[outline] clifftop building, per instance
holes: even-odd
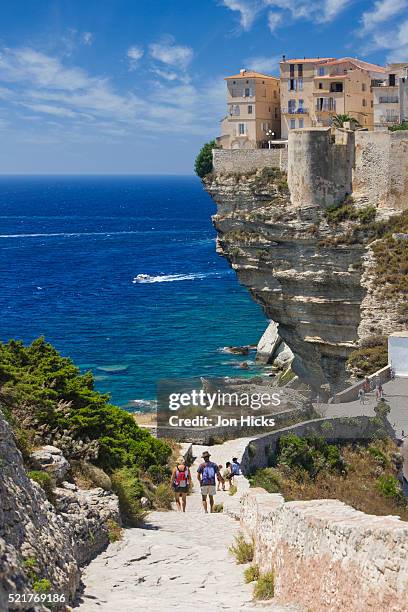
[[[290,129],[308,127],[325,127],[330,125],[332,116],[338,114],[348,114],[356,119],[363,128],[374,129],[372,85],[374,81],[385,77],[386,72],[384,68],[355,58],[316,58],[292,59],[288,60],[284,57],[280,63],[281,75],[281,108],[282,124],[281,128],[282,138],[287,138]]]
[[[373,88],[374,120],[374,126],[376,130],[387,129],[389,126],[408,121],[408,62],[388,65],[383,79],[378,80]]]
[[[226,78],[227,86],[227,116],[221,121],[221,135],[217,140],[218,144],[225,149],[250,149],[268,147],[268,140],[280,137],[280,90],[278,78],[252,71],[242,69],[240,73]]]

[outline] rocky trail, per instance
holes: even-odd
[[[195,481],[193,493],[187,498],[187,512],[150,512],[144,527],[125,530],[123,540],[112,544],[87,567],[83,574],[84,591],[75,609],[84,612],[109,611],[132,612],[136,610],[154,612],[186,612],[197,611],[214,612],[224,610],[243,610],[248,611],[265,609],[277,612],[294,609],[269,603],[256,603],[252,601],[253,584],[245,584],[243,574],[244,566],[236,564],[228,549],[239,529],[239,523],[225,513],[204,514],[195,473],[204,447],[194,446],[195,463],[192,467],[193,477]],[[240,439],[211,447],[212,460],[223,464],[234,456],[240,456],[249,439]],[[221,503],[227,499],[238,505],[238,496],[250,486],[245,478],[240,475],[236,500],[226,492],[217,492],[216,503]]]

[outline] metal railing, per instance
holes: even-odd
[[[291,107],[287,107],[289,108],[281,108],[281,113],[284,114],[308,114],[309,110],[308,108],[302,107],[295,108]]]

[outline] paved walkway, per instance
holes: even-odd
[[[399,378],[383,384],[384,398],[390,406],[391,410],[388,419],[393,426],[398,437],[402,437],[402,431],[408,437],[408,378]],[[374,391],[366,395],[364,406],[359,400],[347,403],[320,405],[318,408],[324,417],[341,416],[355,416],[362,415],[375,416],[374,409],[377,403]]]
[[[238,523],[225,514],[204,514],[195,473],[204,447],[194,446],[194,454],[197,458],[193,468],[194,490],[187,500],[187,510],[185,514],[175,511],[150,513],[145,528],[126,529],[123,541],[112,544],[85,569],[83,576],[85,588],[81,603],[76,607],[82,612],[133,612],[137,610],[144,612],[201,612],[270,610],[276,612],[293,610],[293,608],[252,602],[253,585],[244,584],[243,573],[244,567],[236,564],[228,549],[239,529]],[[240,457],[250,438],[245,438],[210,447],[211,459],[223,464],[234,456]],[[239,493],[249,486],[245,477],[239,476]],[[229,496],[228,492],[218,492],[215,501],[219,503]]]

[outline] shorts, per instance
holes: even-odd
[[[187,493],[188,491],[188,487],[182,487],[174,485],[173,484],[173,489],[175,493]]]
[[[213,496],[216,494],[216,486],[214,485],[201,485],[201,495],[204,496],[210,495]]]

